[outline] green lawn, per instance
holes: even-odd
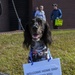
[[[22,46],[23,40],[23,32],[19,32],[15,33],[12,33],[0,34],[0,72],[9,73],[7,74],[14,75],[23,75],[23,64],[26,63],[27,63],[27,58],[29,50],[25,49],[24,50]],[[50,47],[51,53],[54,59],[55,58],[60,58],[61,62],[62,71],[63,75],[75,75],[75,30],[53,30],[52,32],[52,36],[53,42],[51,46],[48,47]]]

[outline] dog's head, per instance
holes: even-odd
[[[44,32],[45,27],[44,23],[45,22],[38,18],[35,19],[33,19],[31,24],[30,27],[30,32],[32,39],[33,40],[38,41],[36,40],[40,40]]]
[[[24,46],[25,44],[28,48],[31,43],[33,39],[35,41],[42,40],[47,46],[47,44],[51,44],[51,40],[52,42],[51,38],[50,25],[49,27],[48,23],[45,23],[47,22],[39,18],[35,18],[34,20],[33,18],[30,24],[26,26],[24,34]]]

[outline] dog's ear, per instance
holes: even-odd
[[[23,44],[24,48],[26,45],[27,49],[31,43],[32,38],[30,33],[29,24],[25,26],[24,36],[24,40]]]
[[[48,23],[44,23],[44,27],[45,25],[43,35],[41,39],[42,40],[43,38],[43,40],[46,45],[49,44],[50,45],[52,41],[51,34],[51,32],[50,27]]]

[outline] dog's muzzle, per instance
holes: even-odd
[[[32,27],[33,31],[37,31],[38,27],[35,25]]]

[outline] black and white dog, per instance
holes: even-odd
[[[34,62],[45,60],[52,58],[50,52],[49,48],[47,48],[47,44],[51,44],[52,40],[51,35],[50,27],[48,23],[45,23],[47,22],[39,18],[36,18],[32,19],[32,20],[30,24],[26,26],[24,34],[24,44],[23,42],[24,46],[28,47],[26,48],[30,47],[30,50],[28,60],[29,63],[33,61]]]

